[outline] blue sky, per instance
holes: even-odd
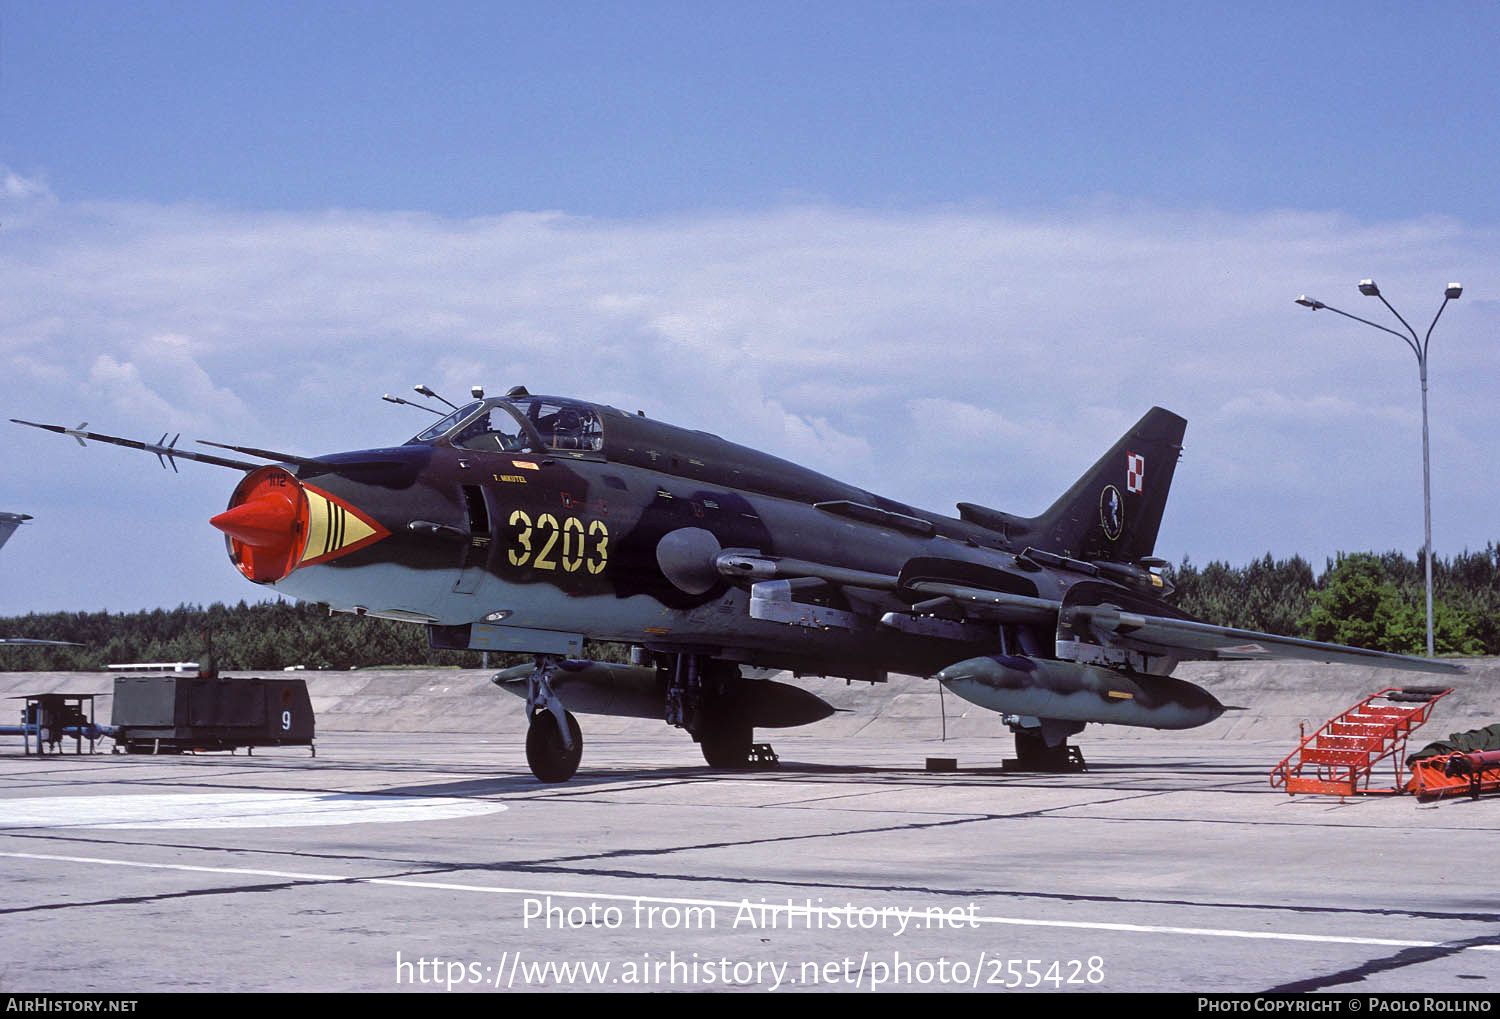
[[[1439,324],[1433,351],[1434,540],[1441,555],[1495,541],[1496,319],[1500,9],[1493,4],[911,3],[732,4],[0,3],[0,358],[0,411],[153,439],[163,431],[310,453],[399,441],[417,425],[377,397],[421,381],[456,392],[475,382],[595,397],[772,450],[896,498],[944,511],[961,499],[1036,513],[1153,402],[1189,417],[1188,444],[1158,553],[1196,561],[1418,547],[1421,536],[1419,407],[1414,358],[1393,337],[1291,304],[1299,292],[1386,322],[1353,283],[1369,275],[1423,329],[1451,279],[1468,288]],[[194,465],[164,478],[153,460],[6,427],[4,508],[37,516],[0,554],[0,613],[259,597],[224,561],[220,537],[203,523],[226,500],[234,475]]]
[[[791,198],[894,209],[951,202],[1060,209],[1098,195],[1237,211],[1288,207],[1384,218],[1456,211],[1489,223],[1500,213],[1500,189],[1475,187],[1474,168],[1493,162],[1500,10],[1490,3],[780,3],[91,3],[7,1],[0,9],[5,158],[15,173],[44,175],[57,192],[74,199],[196,200],[247,209],[375,208],[468,216],[537,208],[606,216],[777,206]]]

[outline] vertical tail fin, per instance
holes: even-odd
[[[1169,411],[1154,406],[1106,453],[1045,512],[1027,523],[1033,545],[1078,559],[1130,562],[1152,555],[1185,432],[1187,420]]]

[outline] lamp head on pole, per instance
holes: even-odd
[[[1373,279],[1367,279],[1359,281],[1358,288],[1361,294],[1365,296],[1380,296],[1380,292],[1378,287]]]
[[[1323,303],[1311,298],[1304,294],[1295,299],[1295,303],[1313,310],[1317,310],[1326,307]]]
[[[1445,297],[1448,299],[1456,299],[1460,297],[1463,289],[1460,283],[1450,282],[1445,291]]]

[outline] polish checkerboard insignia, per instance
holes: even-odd
[[[1144,456],[1127,452],[1126,456],[1127,480],[1127,491],[1131,493],[1143,493],[1144,481]]]

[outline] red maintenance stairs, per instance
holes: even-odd
[[[1361,794],[1393,794],[1403,792],[1402,774],[1407,740],[1410,733],[1427,721],[1437,701],[1452,692],[1452,688],[1422,687],[1391,687],[1370,695],[1302,740],[1297,749],[1273,769],[1269,778],[1273,788],[1284,787],[1289,794],[1308,793],[1343,796]],[[1391,786],[1371,786],[1372,776],[1377,766],[1391,757]]]

